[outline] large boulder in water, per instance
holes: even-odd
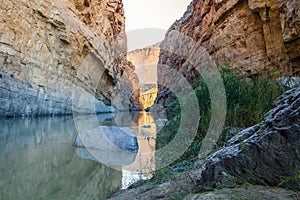
[[[76,147],[80,147],[92,149],[105,150],[121,150],[137,152],[139,147],[138,148],[138,144],[136,134],[132,129],[126,127],[106,126],[100,126],[96,128],[91,130],[86,130],[78,133],[78,135],[74,143],[75,148]]]
[[[124,150],[127,150],[137,152],[139,147],[138,146],[137,138],[136,135],[135,131],[127,127],[123,127],[109,126],[103,126],[101,127],[100,127],[110,141],[117,146]]]
[[[259,124],[242,131],[230,140],[226,146],[209,156],[193,173],[196,177],[196,184],[211,187],[228,186],[247,182],[253,184],[272,186],[282,186],[299,190],[300,186],[299,174],[300,170],[300,86],[287,92],[274,102],[274,108],[267,115],[263,122]]]

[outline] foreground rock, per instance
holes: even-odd
[[[60,114],[69,114],[73,111],[82,113],[103,112],[112,112],[111,102],[115,103],[114,107],[121,110],[126,109],[130,106],[138,106],[138,103],[130,96],[138,91],[138,79],[134,71],[134,66],[126,60],[125,20],[122,1],[103,0],[99,1],[94,0],[80,1],[69,0],[37,1],[7,0],[9,1],[1,1],[0,10],[0,116],[22,116]]]
[[[299,198],[300,193],[292,190],[275,187],[269,187],[249,185],[242,186],[235,188],[231,188],[209,191],[211,192],[203,192],[199,193],[187,190],[192,186],[188,184],[180,185],[180,182],[170,182],[155,186],[154,184],[148,183],[117,193],[110,198],[110,200],[127,200],[129,196],[132,200],[151,199],[155,199],[166,200],[173,199],[196,200],[217,200],[221,199],[227,200],[231,199],[238,200],[251,200],[255,199],[272,200],[295,200]]]
[[[299,87],[300,85],[300,77],[280,77],[282,78],[278,78],[277,80],[279,84],[283,87],[292,88]]]
[[[134,199],[169,199],[172,197],[181,197],[189,195],[186,199],[213,199],[218,198],[225,199],[230,198],[243,199],[297,199],[298,193],[283,189],[263,187],[254,187],[234,189],[228,189],[201,194],[192,194],[200,190],[227,187],[235,187],[240,184],[250,183],[256,185],[277,187],[276,186],[284,187],[299,191],[300,182],[299,178],[300,162],[300,86],[287,92],[277,99],[274,103],[274,108],[268,114],[264,121],[259,124],[242,131],[231,139],[226,146],[209,156],[203,161],[199,161],[195,166],[196,169],[188,172],[172,176],[165,182],[161,184],[150,182],[140,186],[136,185],[132,189],[117,193],[112,199],[125,199],[129,196],[134,196]],[[272,193],[276,193],[275,197]]]
[[[197,184],[212,187],[220,187],[224,185],[228,186],[246,182],[254,184],[273,186],[281,186],[300,190],[299,170],[300,172],[300,87],[287,92],[274,102],[275,108],[270,111],[262,123],[249,128],[241,132],[231,139],[226,146],[210,156],[206,160],[199,170],[195,171],[194,174],[197,178]]]
[[[297,192],[280,188],[274,188],[266,187],[254,186],[248,185],[250,186],[245,186],[240,188],[226,189],[218,190],[211,192],[206,192],[202,194],[195,194],[189,195],[184,198],[184,200],[202,200],[223,199],[234,199],[245,200],[254,199],[275,200],[279,200],[283,199],[288,200],[293,200],[298,199],[299,195]]]

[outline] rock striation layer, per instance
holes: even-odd
[[[293,74],[298,75],[300,72],[300,53],[299,49],[300,39],[300,5],[298,0],[287,0],[281,1],[269,0],[265,1],[255,0],[247,0],[243,1],[237,0],[193,0],[183,17],[174,23],[168,31],[164,40],[161,44],[161,50],[158,68],[158,82],[164,85],[169,78],[167,74],[162,72],[166,65],[180,72],[193,84],[199,75],[193,66],[187,61],[192,52],[189,51],[194,48],[196,43],[205,48],[216,64],[241,68],[244,73],[250,76],[262,71],[269,71],[272,73],[287,75]],[[166,87],[159,87],[159,93],[163,93]],[[178,54],[180,48],[183,52],[186,48],[186,54]],[[192,42],[189,41],[184,38],[189,38]],[[182,38],[178,37],[178,34],[182,36]]]
[[[151,107],[153,105],[157,95],[157,65],[159,58],[160,50],[159,45],[160,47],[160,43],[158,43],[151,46],[143,48],[144,49],[137,49],[130,52],[129,52],[127,56],[128,60],[132,62],[135,67],[135,71],[139,78],[140,96],[140,101],[144,109]]]
[[[300,150],[300,86],[287,92],[274,102],[274,108],[268,114],[264,121],[259,124],[242,131],[231,139],[226,146],[213,154],[206,159],[200,169],[193,172],[197,178],[197,183],[202,186],[219,187],[226,185],[228,186],[246,182],[253,184],[272,186],[282,186],[294,189],[299,190]]]
[[[137,49],[132,51],[128,53],[128,60],[132,62],[135,67],[135,71],[137,74],[139,78],[139,82],[141,86],[147,84],[157,84],[157,64],[159,59],[160,49],[159,47],[160,43],[141,49]]]
[[[287,92],[277,99],[274,103],[274,107],[260,124],[253,126],[242,131],[235,136],[222,148],[209,156],[205,159],[199,161],[193,166],[193,170],[183,173],[173,173],[167,181],[158,184],[156,181],[133,185],[131,189],[119,192],[112,196],[111,199],[125,199],[131,196],[135,199],[170,199],[187,195],[184,199],[272,199],[296,199],[299,195],[300,145],[300,86]],[[203,192],[203,189],[220,189],[209,192]],[[281,189],[276,187],[283,187],[293,189],[291,190]],[[237,184],[246,184],[246,186],[237,186]],[[175,171],[177,168],[171,168]]]
[[[95,112],[107,112],[112,111],[113,107],[117,109],[128,109],[128,106],[138,106],[138,102],[131,98],[131,94],[138,88],[138,79],[134,71],[134,66],[126,60],[126,37],[124,33],[125,20],[122,2],[118,0],[63,0],[27,1],[18,0],[14,1],[1,1],[0,10],[0,115],[13,116],[20,115],[27,116],[34,115],[67,114],[73,111],[86,113]]]

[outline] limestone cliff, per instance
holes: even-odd
[[[37,1],[10,0],[0,2],[0,115],[12,116],[21,115],[66,114],[72,112],[72,106],[74,111],[88,113],[96,109],[97,112],[112,111],[111,102],[116,109],[126,109],[130,103],[132,107],[134,103],[130,97],[138,85],[138,80],[133,67],[126,59],[126,37],[124,33],[125,21],[122,2],[118,0],[53,0]]]
[[[135,72],[136,72],[139,78],[139,81],[140,85],[151,84],[157,84],[157,65],[159,57],[160,49],[159,47],[160,43],[155,44],[155,45],[147,47],[141,49],[137,49],[130,52],[129,52],[127,57],[129,61],[130,61],[134,64],[135,68]]]
[[[187,62],[187,58],[191,52],[184,56],[173,53],[178,49],[188,48],[189,50],[193,49],[196,42],[206,49],[217,65],[223,65],[235,67],[241,67],[245,74],[252,75],[262,70],[275,71],[281,74],[293,74],[298,75],[300,72],[300,5],[298,0],[287,0],[281,1],[269,0],[265,1],[255,0],[193,0],[183,17],[172,25],[161,45],[161,51],[158,70],[158,80],[164,84],[164,80],[168,79],[167,74],[161,73],[163,65],[167,65],[183,73],[190,82],[194,82],[198,75],[194,66]],[[174,31],[192,40],[192,44],[177,37],[174,37]],[[164,88],[160,88],[161,93]]]
[[[134,51],[129,52],[127,56],[128,60],[132,62],[135,67],[135,71],[139,78],[139,85],[141,93],[140,96],[140,101],[143,106],[144,110],[145,109],[152,106],[153,105],[157,95],[157,64],[159,59],[160,49],[159,47],[160,43],[158,43],[151,46],[140,49],[132,50]]]

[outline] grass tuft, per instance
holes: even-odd
[[[266,74],[258,74],[250,79],[246,77],[238,70],[233,70],[229,67],[220,67],[219,69],[224,82],[226,92],[227,104],[227,113],[224,130],[218,142],[218,147],[222,146],[239,131],[233,133],[227,130],[233,128],[237,130],[254,125],[262,121],[266,114],[272,107],[272,102],[289,88],[282,88],[273,77]],[[201,118],[198,130],[196,137],[189,148],[181,157],[181,158],[168,167],[157,171],[155,176],[156,180],[165,180],[169,175],[186,170],[191,169],[198,156],[202,141],[206,135],[206,131],[209,127],[211,111],[211,103],[209,91],[202,77],[200,75],[196,83],[197,88],[195,92],[198,99]],[[161,148],[171,141],[176,134],[178,130],[180,123],[181,114],[179,102],[177,100],[172,102],[168,106],[167,111],[168,119],[171,121],[157,134],[157,149]]]

